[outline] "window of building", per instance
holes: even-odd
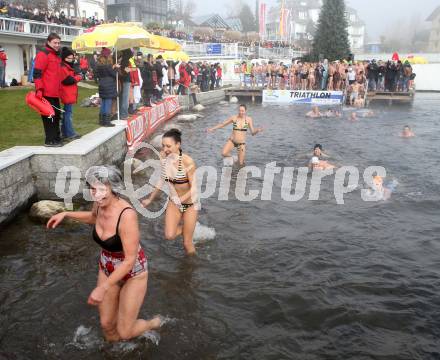
[[[85,18],[86,18],[86,12],[84,9],[82,12],[82,17]]]
[[[303,20],[307,18],[307,13],[303,11],[300,11],[299,14],[299,19],[303,19]]]

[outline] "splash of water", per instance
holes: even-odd
[[[194,238],[194,243],[199,243],[205,241],[214,239],[216,235],[216,233],[215,229],[201,224],[198,221],[196,224],[193,240]]]

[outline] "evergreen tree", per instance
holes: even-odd
[[[348,37],[348,22],[345,13],[345,4],[344,0],[324,0],[321,10],[318,22],[316,34],[313,43],[313,52],[312,54],[315,59],[318,59],[320,55],[329,60],[333,61],[345,58],[350,54],[350,47]]]
[[[255,31],[255,18],[253,13],[249,5],[248,4],[244,4],[238,16],[242,24],[243,30],[244,32],[248,32]]]
[[[259,0],[256,0],[255,17],[255,31],[259,32],[260,28],[259,30],[259,4],[260,4]]]

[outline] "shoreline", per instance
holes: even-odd
[[[71,142],[60,148],[47,148],[43,146],[16,146],[0,152],[0,201],[2,205],[0,212],[0,229],[12,221],[17,215],[31,206],[33,202],[41,200],[59,200],[60,198],[56,195],[55,186],[56,179],[59,169],[67,165],[72,165],[82,170],[79,179],[83,181],[83,175],[89,167],[98,164],[109,164],[120,165],[128,152],[126,132],[126,124],[118,124],[112,128],[101,127],[87,134],[80,139]],[[205,106],[218,103],[225,100],[225,90],[221,89],[197,94],[197,102]],[[192,108],[193,102],[190,95],[180,95],[179,102],[182,110],[187,111]],[[156,133],[157,127],[150,136],[150,140]]]

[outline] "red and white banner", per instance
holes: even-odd
[[[264,37],[266,33],[266,5],[265,3],[261,3],[260,5],[259,14],[259,33],[260,37]]]
[[[169,96],[160,103],[156,104],[151,107],[145,107],[141,108],[139,113],[130,117],[127,121],[126,133],[127,143],[129,151],[132,151],[136,146],[144,141],[148,137],[155,132],[157,128],[165,122],[169,120],[181,110],[177,96]]]

